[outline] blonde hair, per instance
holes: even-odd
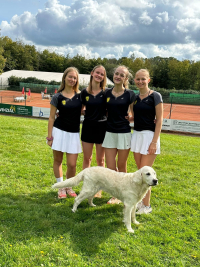
[[[75,85],[74,84],[73,89],[75,92],[79,92],[79,72],[77,68],[73,67],[71,67],[67,68],[64,72],[62,77],[62,81],[59,90],[58,88],[58,92],[62,92],[60,91],[64,90],[65,86],[65,79],[68,73],[74,71],[72,72],[76,72],[77,76],[77,81]]]
[[[114,69],[114,73],[115,73],[117,69],[121,67],[122,68],[126,70],[126,77],[127,79],[128,77],[128,79],[125,80],[125,82],[123,84],[124,87],[128,89],[129,87],[129,77],[130,78],[132,78],[132,75],[129,69],[127,69],[129,68],[124,65],[120,65],[118,66]]]
[[[107,78],[106,72],[105,68],[101,65],[98,65],[94,67],[92,71],[93,72],[98,68],[103,68],[104,70],[104,77],[103,81],[100,82],[100,88],[104,91],[106,86]],[[90,79],[90,81],[88,87],[88,91],[91,95],[92,91],[92,83],[93,77],[91,74]]]
[[[140,72],[146,73],[148,78],[150,78],[150,74],[148,70],[149,69],[142,69],[138,70],[135,74],[135,76]]]

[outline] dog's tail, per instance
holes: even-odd
[[[84,177],[83,172],[82,170],[79,174],[71,178],[65,180],[65,181],[56,183],[51,187],[53,188],[59,188],[70,187],[77,186],[83,179]]]

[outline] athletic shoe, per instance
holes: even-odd
[[[77,197],[77,195],[73,190],[71,187],[67,187],[69,188],[65,188],[67,194],[71,197]]]
[[[67,197],[65,188],[60,188],[58,191],[58,199],[63,199]]]
[[[107,203],[108,204],[120,204],[121,202],[122,201],[116,198],[112,197]]]
[[[135,213],[138,214],[148,214],[152,212],[151,204],[150,206],[145,206],[143,203],[143,206]]]
[[[138,202],[136,207],[136,211],[142,208],[143,204],[143,202],[141,201],[139,202]]]

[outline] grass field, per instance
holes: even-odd
[[[53,159],[51,149],[46,145],[45,138],[47,134],[47,121],[25,118],[4,116],[0,115],[1,132],[0,137],[0,266],[35,266],[121,266],[148,266],[178,266],[200,266],[200,230],[199,226],[200,210],[200,170],[199,166],[200,152],[200,138],[167,134],[161,134],[161,143],[162,153],[157,158],[154,165],[160,184],[152,189],[152,202],[153,212],[149,215],[138,215],[137,220],[142,224],[138,226],[132,225],[136,234],[129,234],[122,222],[123,210],[123,205],[106,205],[110,196],[103,192],[103,198],[93,200],[97,207],[89,207],[86,200],[82,202],[75,214],[71,212],[73,199],[58,200],[56,191],[51,189],[51,185],[55,182],[52,166]],[[132,153],[130,153],[128,161],[128,172],[136,171],[136,166],[134,162]],[[77,167],[77,172],[81,172],[82,164],[82,154],[79,155]],[[74,189],[78,193],[81,187],[79,186]],[[65,164],[62,169],[66,170]]]

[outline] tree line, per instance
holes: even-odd
[[[93,67],[99,64],[103,65],[106,69],[108,78],[112,80],[114,68],[119,65],[123,65],[127,66],[133,75],[133,77],[136,71],[142,68],[146,68],[150,71],[151,81],[150,86],[168,89],[181,90],[191,90],[200,91],[200,61],[184,60],[180,61],[173,57],[165,58],[159,57],[159,56],[151,58],[136,58],[133,53],[130,57],[122,57],[118,59],[114,58],[86,58],[78,54],[72,58],[69,54],[65,56],[46,50],[42,51],[38,51],[34,45],[28,45],[19,40],[15,41],[6,36],[3,37],[0,37],[0,73],[15,69],[18,70],[46,71],[47,72],[63,72],[68,67],[73,66],[77,68],[81,74],[90,74]],[[130,84],[135,84],[132,77],[130,80]]]

